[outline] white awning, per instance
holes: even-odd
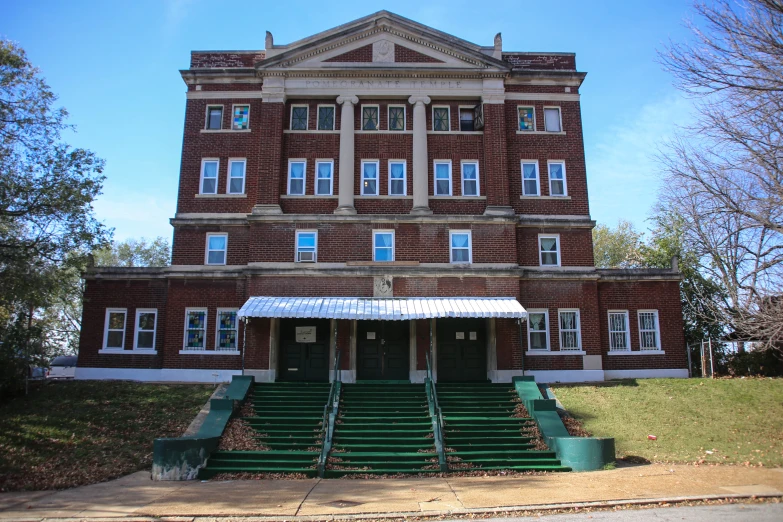
[[[527,312],[515,298],[507,297],[488,298],[476,297],[432,298],[368,298],[346,297],[259,297],[250,297],[238,312],[238,318],[243,319],[254,317],[275,318],[300,318],[378,320],[403,320],[437,318],[526,318]]]

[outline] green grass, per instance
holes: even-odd
[[[600,385],[552,385],[553,389],[565,408],[595,436],[615,437],[618,457],[634,456],[660,462],[688,462],[725,463],[776,466],[783,466],[783,379],[760,378],[756,379],[648,379],[615,381]],[[648,440],[648,435],[657,435],[657,441]]]
[[[153,438],[180,436],[212,393],[215,386],[146,384],[120,381],[72,381],[48,383],[25,397],[19,397],[0,406],[0,491],[58,489],[100,482],[151,467]]]

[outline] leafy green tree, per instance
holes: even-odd
[[[641,251],[643,234],[637,231],[631,222],[624,220],[620,220],[616,228],[611,228],[607,225],[599,224],[593,229],[593,241],[595,265],[599,268],[633,268],[641,266]]]
[[[136,267],[159,267],[168,266],[170,261],[170,246],[168,240],[162,237],[158,237],[152,240],[146,238],[136,239],[131,238],[121,242],[113,242],[110,246],[94,251],[95,266]]]

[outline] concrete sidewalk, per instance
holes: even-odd
[[[139,472],[114,481],[57,492],[0,493],[0,519],[78,518],[204,516],[269,516],[313,518],[329,518],[350,515],[381,515],[408,516],[468,513],[559,504],[600,502],[687,497],[703,497],[747,495],[783,495],[783,469],[758,469],[729,466],[703,467],[654,464],[587,473],[563,473],[516,477],[490,477],[410,479],[344,480],[275,480],[208,482],[151,482],[148,472]]]

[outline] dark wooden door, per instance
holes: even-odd
[[[437,324],[437,378],[439,382],[487,382],[486,348],[485,319],[438,319]]]
[[[409,380],[409,323],[405,321],[359,321],[357,328],[357,380]]]
[[[329,372],[329,320],[282,320],[280,330],[279,381],[328,382]],[[296,327],[314,327],[316,335],[315,340],[311,342],[296,342]]]

